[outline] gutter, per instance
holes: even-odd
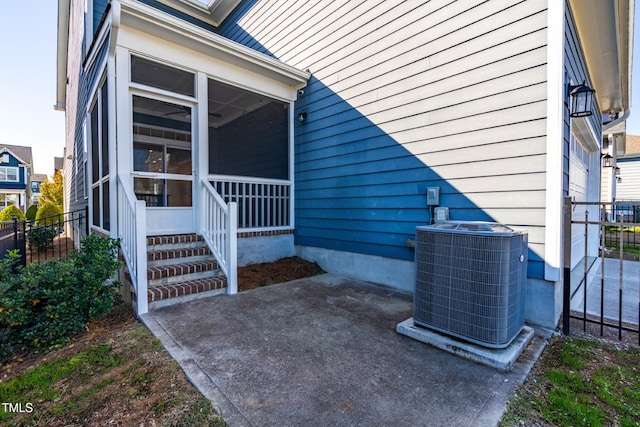
[[[630,113],[630,108],[628,108],[624,111],[623,115],[612,121],[608,123],[602,127],[602,132],[605,133],[610,129],[617,125],[618,124],[624,121],[629,117]]]
[[[58,0],[58,12],[57,35],[57,73],[56,96],[56,102],[53,107],[58,111],[64,111],[66,107],[67,61],[69,29],[70,7],[69,0]]]

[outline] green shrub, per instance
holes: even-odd
[[[36,205],[31,205],[27,210],[25,214],[26,219],[30,221],[35,221],[37,212],[38,210],[38,206]]]
[[[50,248],[53,248],[54,244],[53,243],[55,238],[57,234],[57,227],[51,225],[46,226],[36,226],[28,230],[28,236],[29,244],[31,248],[36,248],[38,252],[43,252]]]
[[[11,266],[17,261],[15,254],[0,262],[0,358],[14,350],[23,351],[32,348],[45,348],[66,343],[75,334],[85,328],[89,320],[101,316],[112,309],[115,299],[115,289],[119,287],[119,282],[111,280],[121,265],[117,258],[119,241],[91,235],[83,239],[81,249],[73,252],[65,260],[49,260],[39,264],[33,263],[24,268],[19,268],[19,274],[11,275]]]
[[[25,216],[22,212],[17,206],[13,205],[10,205],[0,211],[0,221],[11,221],[14,216],[18,218],[20,220],[24,220]]]
[[[44,225],[51,224],[63,221],[63,217],[62,212],[58,206],[50,202],[46,202],[38,208],[36,216],[36,225]]]

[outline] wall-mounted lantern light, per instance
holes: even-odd
[[[621,183],[622,181],[622,179],[619,175],[617,178],[616,176],[616,181],[617,183]]]
[[[621,173],[620,167],[616,166],[614,169],[614,174],[616,177],[620,177]]]
[[[306,121],[307,116],[307,112],[301,112],[297,114],[298,121],[302,123],[302,122]]]
[[[592,110],[593,98],[595,91],[588,86],[586,86],[584,80],[583,83],[575,86],[571,85],[568,86],[568,93],[571,98],[570,101],[570,117],[582,117],[589,116],[593,114]]]
[[[613,167],[613,160],[614,162],[613,156],[612,156],[609,154],[604,154],[606,155],[602,156],[602,167]]]

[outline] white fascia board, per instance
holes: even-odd
[[[119,3],[121,12],[120,23],[156,36],[160,38],[172,41],[178,44],[220,59],[232,64],[268,77],[297,89],[306,86],[311,73],[296,68],[269,56],[177,18],[159,10],[131,0],[115,0],[111,3]]]
[[[57,35],[57,66],[56,89],[56,102],[54,105],[54,109],[63,111],[66,106],[67,63],[68,49],[69,26],[70,10],[70,0],[58,0],[58,12]]]

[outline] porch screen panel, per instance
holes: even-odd
[[[143,84],[181,94],[191,96],[195,96],[195,74],[166,65],[136,56],[131,56],[131,81]]]
[[[92,182],[97,182],[99,178],[99,159],[98,152],[99,154],[98,112],[98,107],[96,103],[92,109],[90,113],[91,141],[92,155],[91,159],[92,169]]]
[[[288,104],[242,89],[233,87],[210,79],[208,87],[209,91],[209,174],[253,177],[289,180]]]
[[[139,96],[133,96],[134,123],[133,130],[133,152],[134,192],[139,200],[145,200],[147,207],[192,207],[192,171],[191,130],[191,107]]]
[[[109,173],[109,166],[108,143],[108,105],[107,88],[107,84],[104,84],[101,90],[101,120],[102,124],[101,129],[101,162],[102,164],[101,177],[107,176]]]

